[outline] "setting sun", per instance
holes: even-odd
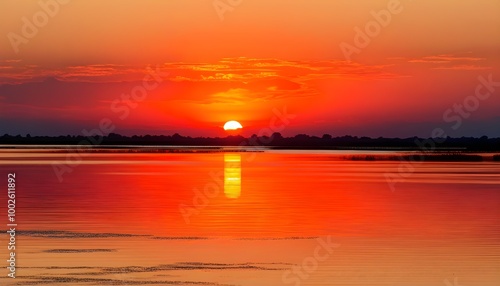
[[[226,122],[223,128],[225,129],[223,130],[234,130],[241,129],[242,127],[242,126],[239,122],[235,121],[231,120],[233,121],[230,121]]]

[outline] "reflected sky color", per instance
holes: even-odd
[[[0,152],[0,173],[16,172],[18,180],[18,218],[23,231],[33,231],[18,236],[21,267],[17,285],[50,285],[52,277],[60,277],[72,285],[141,285],[142,281],[154,281],[159,285],[203,283],[207,285],[284,286],[281,278],[284,270],[312,255],[317,243],[315,238],[330,236],[342,246],[301,285],[443,285],[443,280],[459,277],[459,285],[499,286],[500,240],[500,163],[491,161],[479,162],[425,162],[414,165],[415,171],[392,192],[383,175],[388,172],[397,172],[400,161],[350,161],[339,158],[338,152],[267,151],[259,153],[232,153],[86,154],[80,164],[59,183],[52,169],[52,162],[65,160],[67,154],[45,153],[25,153],[16,158],[10,153]],[[220,186],[219,195],[198,199],[204,187],[213,184]],[[196,209],[186,223],[179,209],[180,204]],[[10,281],[0,277],[0,285],[13,285]],[[6,204],[0,204],[0,213],[6,213]],[[0,256],[6,256],[7,248],[0,248]],[[80,252],[86,249],[102,250],[95,252]],[[83,282],[87,278],[104,280]],[[73,252],[61,252],[56,249],[69,249]],[[147,272],[137,266],[149,267]]]

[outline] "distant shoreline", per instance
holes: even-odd
[[[282,151],[294,151],[311,152],[318,151],[332,159],[338,160],[355,161],[413,161],[417,162],[421,161],[436,162],[476,162],[491,161],[500,162],[500,156],[499,152],[487,151],[451,150],[444,150],[424,151],[418,150],[386,149],[343,149],[297,148],[277,146],[263,147],[217,146],[141,146],[119,145],[95,146],[83,148],[73,145],[0,145],[0,155],[3,153],[43,153],[48,154],[71,153],[100,154],[114,154],[118,155],[139,154],[202,154],[225,153],[244,153]]]
[[[163,135],[127,136],[112,133],[106,136],[59,136],[55,137],[45,136],[15,136],[7,135],[0,136],[0,148],[16,146],[36,146],[40,148],[57,145],[67,148],[80,147],[88,149],[101,148],[131,148],[188,149],[194,147],[205,150],[207,149],[248,147],[256,149],[261,148],[271,148],[275,150],[340,150],[405,151],[476,152],[500,152],[500,138],[489,138],[485,136],[479,138],[469,137],[453,138],[449,137],[443,138],[421,138],[417,137],[403,138],[376,138],[349,136],[336,137],[326,134],[321,137],[300,134],[293,137],[284,137],[279,133],[275,133],[270,136],[262,136],[252,135],[251,137],[233,136],[211,138],[207,137],[192,137],[176,134],[167,136]]]

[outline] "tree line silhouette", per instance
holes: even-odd
[[[6,134],[0,137],[0,144],[7,145],[25,144],[30,145],[75,145],[82,144],[99,146],[116,145],[139,145],[192,146],[267,146],[275,148],[293,149],[391,149],[428,151],[445,150],[490,151],[500,151],[500,138],[489,138],[485,136],[478,138],[470,137],[450,138],[421,138],[417,137],[401,138],[373,138],[367,137],[347,136],[334,137],[328,133],[320,137],[301,134],[290,137],[284,137],[279,133],[275,133],[270,136],[261,136],[253,135],[249,137],[238,136],[216,137],[197,137],[183,136],[177,133],[172,135],[143,135],[125,136],[115,133],[111,133],[106,136],[83,136],[79,135],[53,136],[32,136],[10,135]]]

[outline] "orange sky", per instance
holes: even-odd
[[[451,128],[455,122],[445,121],[442,116],[448,109],[474,95],[480,76],[500,82],[500,0],[463,1],[397,0],[350,1],[312,0],[243,0],[235,7],[225,6],[239,1],[194,0],[190,1],[73,0],[64,5],[52,0],[41,0],[52,5],[48,17],[38,1],[1,1],[0,7],[2,19],[0,49],[0,133],[41,135],[80,134],[82,129],[96,128],[102,118],[110,118],[122,134],[170,134],[176,132],[186,135],[219,136],[224,134],[221,128],[225,121],[234,119],[244,124],[244,135],[250,135],[269,125],[274,108],[298,115],[281,133],[292,136],[296,133],[371,136],[428,136],[435,127],[443,128],[449,136],[500,136],[500,91],[495,91],[466,117],[458,129]],[[157,71],[156,78],[150,76],[147,83],[152,87],[141,101],[130,102],[128,113],[116,111],[125,102],[112,103],[142,86],[148,66]],[[387,21],[371,31],[363,47],[356,45],[357,29],[369,28],[379,16]],[[347,58],[341,48],[348,44],[358,50]],[[214,4],[230,9],[218,13]],[[42,25],[26,28],[26,21]]]

